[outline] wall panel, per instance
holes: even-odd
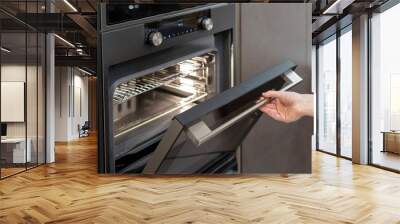
[[[245,80],[252,76],[260,73],[272,66],[285,60],[289,59],[298,65],[296,72],[305,80],[292,90],[302,93],[311,93],[311,14],[311,4],[280,4],[242,4],[239,9],[240,14],[237,37],[240,44],[237,50],[239,61],[239,74],[241,80]],[[243,164],[252,164],[242,168],[243,173],[268,172],[307,173],[311,172],[311,138],[313,130],[313,123],[312,118],[304,118],[292,124],[284,124],[273,120],[265,115],[256,125],[243,144],[241,152]]]

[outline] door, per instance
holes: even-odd
[[[266,69],[274,64],[286,59],[290,60],[298,65],[296,71],[304,80],[292,90],[301,93],[311,93],[311,33],[312,13],[310,4],[296,4],[286,3],[255,4],[241,4],[237,9],[239,15],[237,23],[240,31],[237,35],[237,58],[236,65],[238,66],[236,74],[240,75],[238,82],[244,81]],[[304,118],[292,124],[284,124],[275,121],[263,115],[244,141],[241,152],[242,166],[242,173],[274,173],[278,172],[297,173],[311,173],[311,139],[313,127],[312,118]]]
[[[187,174],[240,172],[236,158],[238,146],[243,142],[249,132],[258,121],[262,113],[258,109],[261,105],[265,104],[267,100],[260,100],[260,96],[263,91],[272,89],[281,90],[288,90],[303,80],[293,71],[297,65],[287,60],[286,62],[276,65],[264,72],[247,80],[235,87],[225,91],[218,95],[178,115],[174,118],[170,127],[155,151],[144,169],[144,173],[151,174]],[[240,164],[241,167],[247,164]]]

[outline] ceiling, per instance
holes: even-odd
[[[16,53],[25,49],[17,46],[24,46],[24,39],[18,33],[28,28],[42,32],[54,32],[59,36],[55,38],[57,62],[61,65],[66,65],[70,64],[79,66],[79,62],[93,70],[96,68],[96,26],[97,21],[96,12],[97,4],[102,0],[47,0],[47,5],[45,0],[0,0],[0,19],[4,41],[10,42]],[[284,3],[311,3],[313,14],[312,20],[313,26],[313,40],[317,39],[322,36],[340,20],[349,15],[356,15],[382,4],[388,0],[273,0],[265,1],[262,2]],[[141,1],[115,0],[109,0],[106,2],[136,2],[152,2],[147,0]],[[30,46],[35,47],[29,44],[28,51],[30,52]]]
[[[376,8],[387,2],[389,0],[330,0],[325,2],[323,0],[316,4],[313,13],[313,20],[312,29],[313,43],[316,44],[334,34],[339,30],[351,24],[353,18],[358,16],[369,11],[372,11]]]
[[[0,22],[2,33],[2,45],[13,51],[6,54],[2,52],[3,59],[16,60],[21,60],[26,54],[29,60],[37,49],[34,43],[30,43],[33,35],[27,35],[27,40],[25,37],[25,31],[32,32],[53,32],[57,34],[55,41],[56,64],[60,63],[64,65],[78,66],[76,62],[82,61],[82,65],[93,71],[96,69],[96,10],[98,0],[0,0]]]

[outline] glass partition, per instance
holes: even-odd
[[[1,136],[0,153],[0,178],[4,178],[18,173],[34,167],[45,162],[45,60],[46,56],[45,51],[45,35],[37,30],[18,20],[7,14],[0,12],[1,19],[7,19],[8,23],[0,23],[0,44],[1,50],[0,63],[0,88],[1,92],[0,103]],[[27,12],[32,13],[43,12],[43,1],[34,1],[28,3],[25,1],[20,1],[16,4],[8,2],[1,2],[0,7],[14,8],[19,13]]]
[[[25,106],[27,67],[26,62],[27,58],[26,37],[26,32],[1,33],[2,56],[1,57],[1,108],[0,106],[1,114],[2,131],[1,148],[1,172],[2,178],[26,170],[26,162],[30,157],[30,150],[26,151],[28,145],[26,139],[27,128],[26,123],[26,104]]]

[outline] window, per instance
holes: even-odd
[[[345,157],[352,158],[352,37],[351,26],[344,30],[340,38],[340,155]]]
[[[318,45],[317,56],[317,68],[318,72],[317,83],[317,131],[318,135],[317,142],[317,149],[326,152],[350,159],[352,156],[352,26],[349,25]]]
[[[336,39],[334,36],[331,40],[319,46],[318,51],[318,87],[317,91],[318,97],[318,143],[317,147],[320,150],[332,153],[336,153],[337,144],[336,137],[337,130],[336,119],[336,79],[337,75],[336,68]]]
[[[371,80],[370,118],[371,122],[370,129],[372,145],[370,157],[373,164],[400,171],[400,103],[399,99],[400,95],[400,68],[399,63],[400,41],[400,31],[397,24],[400,20],[400,4],[399,4],[379,14],[374,15],[371,20],[371,54],[372,63]]]

